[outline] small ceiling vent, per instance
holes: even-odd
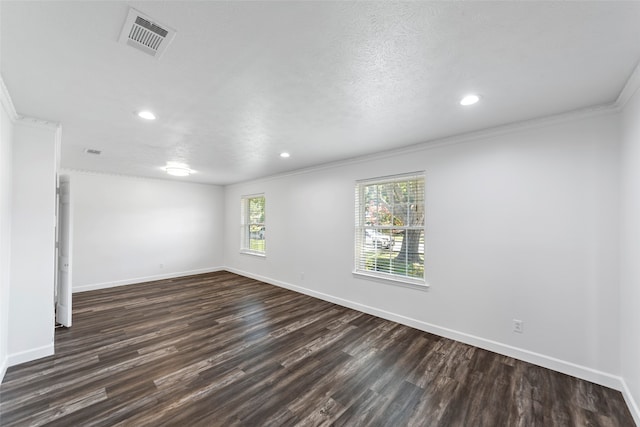
[[[102,151],[97,149],[88,148],[84,150],[86,154],[97,155],[101,155]]]
[[[146,53],[158,59],[160,58],[175,36],[176,31],[164,25],[157,22],[133,8],[130,8],[129,12],[121,33],[119,40],[121,43],[125,43]]]

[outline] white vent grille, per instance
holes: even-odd
[[[164,25],[154,21],[149,17],[143,14],[135,9],[131,8],[124,25],[120,37],[120,42],[125,43],[146,53],[159,59],[175,36],[176,31]]]

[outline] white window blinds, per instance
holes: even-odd
[[[259,195],[243,196],[241,200],[241,251],[247,253],[262,254],[266,254],[266,237],[265,214],[265,206],[266,202],[264,194]]]
[[[416,284],[424,284],[425,224],[425,180],[424,173],[408,174],[357,181],[355,191],[355,272]]]

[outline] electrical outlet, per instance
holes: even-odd
[[[304,280],[304,272],[301,272],[300,275],[300,280]]]
[[[159,266],[160,269],[163,269],[164,268],[164,264],[162,263],[160,263]]]
[[[524,329],[524,323],[522,320],[514,319],[513,320],[513,332],[519,333],[523,333],[524,332],[523,327]]]

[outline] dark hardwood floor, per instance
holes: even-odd
[[[634,426],[634,422],[619,392],[562,374],[240,276],[225,272],[209,274],[74,294],[74,327],[56,330],[56,355],[9,369],[0,388],[0,425],[5,426],[250,426],[334,425],[339,426],[381,425],[392,426]]]

